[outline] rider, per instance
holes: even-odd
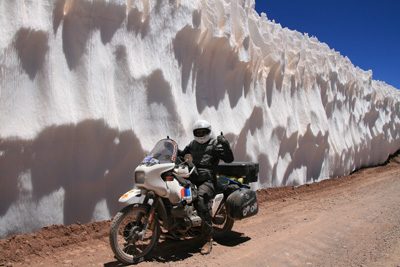
[[[229,143],[222,134],[215,139],[211,138],[212,132],[212,128],[210,123],[204,120],[199,120],[195,122],[193,129],[194,139],[184,149],[183,151],[179,151],[179,155],[183,156],[187,154],[191,154],[193,158],[193,162],[197,169],[199,175],[191,181],[198,187],[198,195],[197,208],[202,219],[202,231],[204,244],[201,250],[201,254],[210,254],[212,247],[212,226],[211,217],[209,209],[209,201],[214,197],[216,185],[216,168],[221,158],[225,162],[229,163],[233,161],[234,157]]]

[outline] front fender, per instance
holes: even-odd
[[[135,197],[138,197],[142,195],[143,194],[142,189],[133,189],[129,191],[120,197],[118,201],[122,203],[126,202],[131,199]]]

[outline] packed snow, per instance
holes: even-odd
[[[192,138],[192,124],[198,119],[210,120],[215,136],[222,131],[231,144],[236,161],[259,162],[259,182],[251,184],[253,189],[290,185],[298,185],[346,175],[362,167],[380,164],[400,148],[400,91],[382,82],[373,80],[372,71],[364,71],[354,66],[350,60],[315,38],[280,26],[254,10],[255,0],[125,0],[104,1],[64,0],[22,1],[2,0],[0,7],[0,237],[35,231],[46,225],[93,221],[108,219],[120,209],[119,196],[133,187],[132,173],[136,166],[158,140],[169,136],[177,141],[182,149]]]

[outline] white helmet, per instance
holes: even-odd
[[[211,137],[212,131],[211,133],[212,128],[210,123],[207,121],[203,120],[200,120],[196,121],[193,127],[194,140],[201,144],[203,144],[209,141]]]

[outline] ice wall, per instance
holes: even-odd
[[[108,219],[121,207],[117,202],[118,197],[133,186],[131,176],[135,167],[156,141],[169,135],[183,147],[191,140],[191,125],[199,118],[210,120],[217,134],[222,130],[232,145],[237,161],[254,161],[260,164],[259,183],[252,184],[253,188],[302,184],[347,174],[359,168],[381,163],[400,148],[400,92],[384,83],[372,80],[372,72],[355,68],[349,60],[316,39],[282,27],[254,11],[254,0],[134,0],[118,1],[60,0],[24,1],[2,0],[0,7],[0,237],[34,231],[48,224],[67,224]]]

